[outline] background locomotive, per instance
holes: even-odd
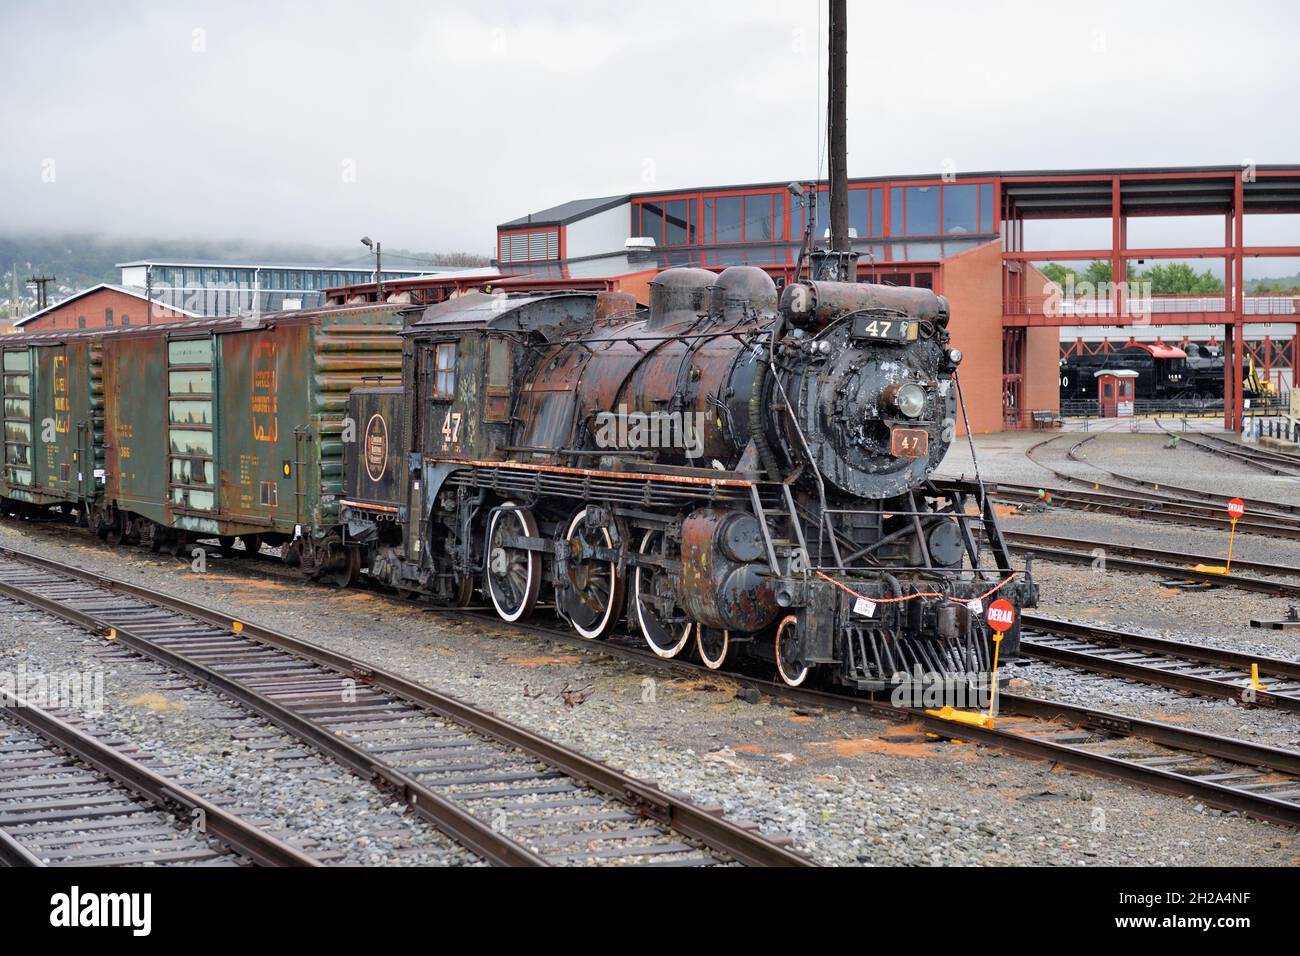
[[[1093,401],[1097,399],[1096,371],[1104,369],[1127,369],[1137,371],[1136,398],[1140,400],[1171,399],[1210,401],[1222,398],[1225,361],[1221,350],[1195,343],[1184,346],[1163,348],[1173,354],[1156,355],[1141,345],[1129,344],[1111,351],[1088,355],[1073,354],[1060,362],[1061,401]],[[1252,361],[1248,355],[1243,362],[1243,395],[1248,398],[1260,397],[1263,390]]]
[[[673,657],[692,644],[708,666],[719,667],[735,646],[771,662],[792,686],[821,666],[843,683],[878,690],[901,670],[984,672],[991,647],[977,604],[997,591],[1025,606],[1037,598],[1032,580],[1015,572],[981,487],[930,477],[953,439],[957,402],[954,374],[962,355],[948,344],[946,302],[929,291],[837,282],[794,282],[781,295],[763,270],[735,266],[720,273],[688,268],[665,270],[652,283],[648,312],[619,294],[470,294],[429,308],[404,331],[404,388],[355,389],[349,415],[360,433],[342,509],[346,541],[377,580],[450,603],[468,602],[477,586],[504,621],[520,621],[545,600],[585,638],[603,638],[624,618],[660,656]],[[1014,656],[1018,636],[1012,632],[1002,652]]]

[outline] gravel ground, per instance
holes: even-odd
[[[129,740],[152,759],[154,768],[210,800],[269,829],[328,862],[356,865],[467,865],[478,861],[387,795],[195,682],[167,671],[129,651],[108,647],[82,630],[5,599],[0,599],[0,671],[30,678],[73,671],[102,672],[103,710],[88,710],[86,699],[77,712],[87,727]]]
[[[1139,789],[981,748],[929,739],[914,726],[900,726],[854,713],[795,710],[767,698],[745,704],[725,681],[706,677],[670,680],[648,666],[610,659],[597,650],[550,645],[537,638],[448,619],[422,607],[367,591],[338,591],[298,583],[272,570],[260,577],[210,561],[208,574],[191,574],[186,563],[129,550],[111,553],[70,530],[7,523],[0,527],[0,540],[164,589],[183,597],[240,610],[247,618],[369,660],[483,707],[610,764],[706,803],[718,803],[735,819],[753,821],[765,830],[788,833],[819,862],[838,864],[1288,865],[1300,861],[1293,832]],[[170,722],[174,711],[154,719]]]
[[[1121,626],[1154,636],[1190,641],[1266,656],[1300,660],[1300,630],[1281,631],[1251,628],[1248,621],[1283,618],[1289,606],[1287,600],[1232,588],[1190,592],[1166,585],[1162,577],[1037,560],[1034,569],[1043,597],[1040,612],[1077,621]],[[1018,665],[1014,690],[1086,706],[1097,706],[1145,718],[1170,720],[1210,732],[1242,737],[1276,746],[1300,750],[1300,717],[1240,706],[1236,701],[1208,700],[1043,663]],[[1300,482],[1274,478],[1232,462],[1223,462],[1187,446],[1167,451],[1165,435],[1123,432],[1102,432],[1083,449],[1085,461],[1123,475],[1193,487],[1300,505]],[[1006,530],[1046,534],[1082,541],[1109,541],[1182,553],[1226,556],[1226,536],[1217,531],[1054,508],[1034,508],[1004,509],[1003,526]],[[1057,485],[1061,482],[1025,456],[1025,450],[1049,436],[1033,432],[977,437],[976,444],[985,480]],[[1294,567],[1300,576],[1300,541],[1241,534],[1234,540],[1235,557]],[[1110,480],[1092,468],[1067,458],[1068,448],[1087,435],[1070,432],[1034,452],[1037,461],[1088,479]],[[969,453],[957,445],[943,469],[950,475],[969,469]]]

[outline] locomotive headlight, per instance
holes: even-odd
[[[962,361],[964,357],[963,352],[957,348],[952,348],[948,350],[947,355],[948,360],[954,367],[959,365]]]
[[[926,391],[921,385],[914,383],[906,383],[893,386],[885,390],[885,397],[888,403],[901,415],[908,418],[917,418],[923,412],[926,398]]]

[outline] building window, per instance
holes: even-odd
[[[78,316],[78,328],[82,329],[86,328],[86,320],[84,316]]]
[[[113,312],[112,308],[105,308],[105,322],[106,326],[111,326],[114,324],[113,317]]]
[[[985,234],[994,232],[996,228],[995,224],[997,219],[994,198],[994,189],[992,183],[980,184],[980,231]]]
[[[445,399],[455,398],[456,380],[457,348],[456,343],[441,343],[436,346],[435,363],[435,380],[433,397]]]
[[[129,315],[123,314],[121,317],[121,323],[124,327],[130,325],[130,320]]]
[[[979,229],[979,213],[978,208],[979,186],[972,185],[946,185],[942,188],[943,198],[943,235],[962,235],[976,233]]]
[[[744,241],[751,242],[771,241],[773,237],[773,194],[744,197]]]
[[[925,236],[940,234],[940,188],[935,186],[908,187],[906,191],[906,234],[910,236]]]
[[[524,262],[559,258],[558,229],[549,229],[530,232],[500,233],[498,239],[498,261],[503,262]]]
[[[696,209],[695,200],[675,200],[664,203],[664,217],[665,233],[662,244],[671,246],[695,243],[695,221]]]
[[[715,243],[735,243],[743,241],[743,226],[742,197],[719,197],[714,201],[715,209]]]

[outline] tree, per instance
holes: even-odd
[[[1048,280],[1064,288],[1071,280],[1076,284],[1079,280],[1078,274],[1073,268],[1054,262],[1045,265],[1040,270]]]
[[[1090,282],[1095,286],[1113,282],[1113,271],[1111,262],[1103,260],[1092,260],[1082,275],[1082,281]],[[1126,263],[1126,274],[1127,282],[1131,285],[1137,281],[1136,269],[1132,263]]]
[[[1224,290],[1223,282],[1207,270],[1199,273],[1187,262],[1171,262],[1163,264],[1157,264],[1146,270],[1141,275],[1142,281],[1150,283],[1150,290],[1153,295],[1221,294]]]

